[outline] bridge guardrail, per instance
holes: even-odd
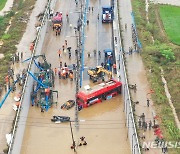
[[[113,0],[114,2],[114,13],[113,30],[114,48],[116,60],[117,74],[119,79],[124,85],[122,90],[123,92],[124,106],[124,110],[126,117],[126,126],[128,129],[127,137],[128,137],[130,142],[131,148],[131,153],[134,154],[141,154],[139,143],[139,141],[137,135],[136,127],[133,112],[132,107],[129,90],[128,86],[127,75],[124,60],[123,50],[122,45],[121,39],[120,26],[119,21],[120,19],[118,11],[118,0]]]

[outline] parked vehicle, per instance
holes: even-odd
[[[58,123],[65,122],[69,122],[70,121],[70,117],[66,116],[52,116],[54,117],[50,120],[53,122]]]
[[[113,10],[113,8],[111,7],[102,7],[102,23],[109,23],[113,22],[114,15]]]

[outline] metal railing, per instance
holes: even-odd
[[[120,24],[119,23],[120,19],[118,11],[118,0],[114,0],[114,15],[113,28],[114,46],[115,55],[116,59],[117,69],[117,74],[119,79],[123,84],[123,88],[122,88],[124,103],[124,107],[123,111],[125,112],[126,118],[126,123],[125,125],[127,128],[128,129],[127,138],[129,138],[130,143],[131,147],[131,153],[134,154],[141,154],[139,143],[139,141],[137,135],[136,127],[133,112],[132,107],[129,90],[128,86],[127,75],[125,65],[123,52],[121,38],[120,28]]]
[[[26,122],[29,109],[30,105],[31,104],[26,102],[29,102],[32,88],[33,84],[33,79],[29,77],[29,76],[28,72],[27,75],[24,86],[23,87],[22,96],[20,101],[20,105],[16,114],[12,133],[12,137],[9,145],[8,154],[14,153],[15,154],[20,153],[21,147],[21,146],[23,139],[25,127]],[[41,53],[41,51],[45,36],[48,23],[49,15],[49,9],[54,7],[53,5],[55,4],[56,0],[48,0],[47,6],[42,20],[40,28],[39,27],[35,42],[31,57],[32,57]],[[28,68],[27,70],[33,72],[35,71],[35,66],[33,62],[33,58],[32,58],[29,63]]]

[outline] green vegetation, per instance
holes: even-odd
[[[22,37],[27,24],[24,21],[23,23],[22,17],[25,21],[26,20],[28,19],[27,12],[28,14],[30,13],[32,9],[31,9],[34,4],[36,0],[30,0],[26,1],[20,0],[15,0],[14,3],[13,9],[6,15],[4,17],[0,17],[0,40],[2,40],[4,44],[3,45],[0,49],[0,53],[3,53],[5,57],[2,60],[1,58],[0,69],[0,84],[4,84],[4,78],[7,73],[8,68],[11,63],[11,59],[12,55],[17,51],[16,46],[19,42],[21,38]],[[12,17],[11,26],[7,34],[4,34],[4,32],[9,24],[9,21]],[[16,11],[16,15],[15,13]]]
[[[148,75],[148,80],[150,81],[151,87],[155,92],[152,96],[153,101],[156,107],[156,111],[159,116],[158,123],[159,121],[165,140],[174,141],[180,141],[180,132],[176,126],[173,114],[168,102],[163,85],[161,78],[161,73],[160,66],[164,71],[164,75],[167,81],[168,86],[172,99],[174,105],[179,118],[180,120],[180,104],[177,102],[180,102],[179,92],[180,90],[180,47],[168,42],[169,41],[166,34],[163,33],[163,29],[161,29],[162,25],[159,15],[159,7],[165,7],[165,6],[150,4],[149,11],[149,18],[150,22],[148,25],[145,16],[145,0],[133,0],[132,2],[133,10],[135,14],[135,19],[138,31],[139,37],[143,46],[142,53],[143,61],[145,65],[147,70],[151,70],[152,71],[147,71]],[[170,15],[165,21],[172,22],[177,24],[179,22],[179,26],[175,25],[173,26],[169,23],[168,25],[169,29],[165,31],[171,32],[168,35],[172,41],[176,40],[175,43],[180,42],[180,34],[178,36],[178,31],[180,32],[180,21],[176,22],[179,19],[170,19]],[[168,153],[180,153],[180,149],[169,149]],[[151,36],[155,37],[153,41]],[[175,31],[176,35],[175,36],[173,31]],[[171,8],[177,8],[176,6]],[[164,28],[166,29],[167,24]],[[170,13],[173,17],[174,15]]]
[[[162,20],[164,27],[169,39],[174,43],[178,45],[180,45],[180,7],[173,6],[167,5],[161,5],[160,8],[160,16]]]
[[[7,1],[8,0],[0,0],[0,11],[3,9]]]

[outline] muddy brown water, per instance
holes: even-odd
[[[125,119],[123,111],[123,107],[122,94],[109,100],[101,102],[103,103],[96,104],[79,112],[79,129],[75,128],[75,123],[72,122],[73,133],[77,145],[79,142],[79,137],[84,136],[88,144],[87,146],[77,147],[77,153],[82,154],[90,154],[94,153],[99,154],[108,154],[110,153],[117,154],[121,153],[126,154],[130,153],[129,141],[127,138],[127,130],[125,126]],[[21,151],[22,154],[36,154],[44,153],[42,154],[56,153],[69,154],[74,152],[70,148],[72,141],[69,123],[59,124],[51,123],[50,119],[54,115],[59,115],[70,116],[73,121],[75,117],[75,109],[73,108],[67,111],[60,109],[60,106],[69,99],[75,99],[75,81],[60,79],[56,75],[55,80],[55,85],[54,89],[59,91],[59,95],[57,108],[55,105],[46,112],[41,114],[39,107],[31,107],[29,112],[24,139]],[[47,35],[44,42],[43,51],[46,55],[48,62],[52,63],[52,68],[59,67],[59,61],[67,62],[67,64],[71,64],[75,63],[75,56],[73,52],[76,48],[76,39],[74,30],[69,27],[69,24],[75,26],[78,18],[78,13],[69,14],[70,19],[70,23],[66,24],[65,14],[68,10],[70,8],[75,11],[76,10],[74,1],[67,0],[69,1],[58,1],[55,10],[62,11],[64,15],[64,21],[61,36],[56,37],[51,27],[48,28]],[[92,12],[88,15],[90,19],[89,27],[86,28],[87,34],[85,48],[85,52],[88,50],[92,52],[96,47],[96,40],[99,40],[99,48],[102,49],[111,47],[110,36],[112,35],[111,30],[111,25],[109,24],[105,25],[99,24],[99,39],[97,37],[96,17],[95,14],[97,15],[98,7],[94,7],[94,11],[93,15]],[[72,59],[69,61],[67,53],[62,53],[62,58],[58,58],[58,49],[62,47],[66,38],[68,42],[68,46],[72,46]],[[86,52],[85,54],[85,63],[87,67],[96,66],[96,60],[94,57],[88,58]],[[94,84],[87,79],[83,81],[83,86],[87,84]],[[98,1],[91,1],[90,6],[98,4]]]

